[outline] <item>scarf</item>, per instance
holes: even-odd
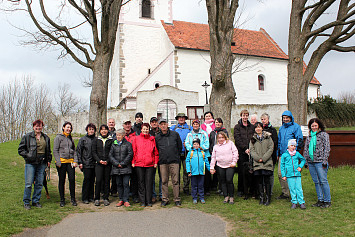
[[[316,148],[316,143],[317,139],[316,136],[317,132],[310,131],[312,132],[310,132],[311,136],[311,139],[309,145],[309,155],[312,161],[314,160],[314,152]]]
[[[295,155],[297,151],[296,152],[296,148],[294,151],[290,151],[288,148],[287,150],[291,156],[291,157]]]
[[[67,137],[71,134],[65,133],[63,130],[63,135],[65,135]]]
[[[213,125],[214,121],[214,119],[208,119],[210,120],[205,120],[205,122],[204,122],[206,126],[206,131],[209,135],[213,130],[211,126]]]
[[[264,137],[263,136],[263,132],[260,137],[257,133],[256,136],[257,134],[257,139],[260,141],[262,141]]]

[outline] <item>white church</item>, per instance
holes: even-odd
[[[173,20],[172,0],[133,0],[123,6],[121,11],[113,61],[111,67],[109,101],[111,108],[117,108],[108,111],[108,117],[115,118],[117,124],[126,119],[133,121],[135,112],[143,112],[145,121],[149,121],[150,117],[154,116],[166,118],[170,123],[174,123],[175,114],[183,112],[188,115],[189,119],[202,118],[206,102],[206,92],[209,99],[211,89],[209,72],[210,66],[209,43],[209,29],[207,24],[178,21]],[[271,115],[271,123],[276,127],[281,126],[281,113],[287,109],[287,69],[288,57],[263,28],[258,31],[235,29],[234,39],[231,46],[236,59],[232,78],[236,93],[235,103],[232,110],[231,127],[239,120],[239,114],[242,109],[248,109],[250,113],[260,115],[265,112]],[[315,98],[319,95],[320,82],[314,77],[309,87],[308,94],[309,98]],[[206,84],[210,86],[206,87],[201,86]]]

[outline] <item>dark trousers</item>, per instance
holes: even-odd
[[[244,193],[245,196],[250,195],[254,193],[255,191],[255,186],[253,190],[252,189],[252,180],[253,176],[249,171],[250,167],[249,166],[249,156],[246,154],[240,154],[238,162],[237,161],[238,167],[238,192],[240,192]]]
[[[269,185],[270,185],[270,175],[256,175],[253,177],[255,177],[257,185],[262,185],[264,191],[265,189],[266,191],[266,186]]]
[[[210,176],[212,176],[210,172],[207,168],[208,167],[205,167],[205,171],[204,184],[204,189],[205,193],[209,193],[211,189],[212,181],[212,177]],[[211,161],[211,157],[208,158],[210,164]]]
[[[71,163],[61,163],[61,167],[56,166],[58,173],[59,179],[58,186],[60,197],[60,198],[63,202],[65,199],[64,194],[64,190],[65,184],[66,174],[68,174],[69,186],[70,193],[71,199],[75,199],[75,167],[74,169],[71,165]]]
[[[118,187],[117,184],[116,179],[117,181],[116,176],[117,175],[113,175],[111,178],[111,184],[110,193],[113,194],[117,194],[117,190],[118,192],[117,187]]]
[[[110,179],[111,165],[108,165],[96,164],[95,171],[96,178],[95,195],[95,200],[100,200],[100,194],[102,186],[103,184],[104,193],[103,198],[104,200],[108,200],[109,196],[109,192],[110,186],[109,188],[110,183]]]
[[[95,173],[95,168],[83,168],[84,180],[83,179],[82,194],[82,199],[83,201],[86,200],[94,199],[94,191]]]
[[[130,174],[125,174],[121,175],[116,175],[111,178],[116,178],[117,188],[120,200],[121,201],[125,202],[129,202],[129,194],[130,190],[129,186]]]
[[[218,166],[216,166],[216,169],[219,175],[219,181],[221,185],[222,191],[225,197],[229,196],[230,197],[234,197],[234,186],[233,182],[234,172],[234,167],[224,168],[222,168]]]
[[[155,171],[155,167],[135,167],[137,173],[138,181],[138,195],[141,203],[144,204],[151,204],[152,202],[152,197],[153,183]]]
[[[137,174],[136,167],[132,168],[132,172],[130,178],[130,191],[133,199],[139,198],[138,197],[138,179]]]
[[[204,175],[194,175],[192,176],[191,177],[191,193],[193,200],[197,200],[197,193],[199,196],[200,200],[203,200],[204,198]]]

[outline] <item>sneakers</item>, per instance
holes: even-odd
[[[323,206],[324,202],[319,200],[318,201],[310,206],[315,207],[319,207]]]
[[[176,201],[175,204],[178,208],[179,207],[181,206],[181,201]]]
[[[202,204],[205,204],[206,203],[204,199],[202,199],[200,200]]]
[[[148,203],[147,206],[148,207],[152,207],[152,203]]]
[[[89,204],[89,201],[87,200],[83,200],[84,205],[85,204]]]
[[[71,202],[72,206],[77,206],[77,203],[75,199],[73,199],[75,198],[71,199]]]
[[[279,197],[277,197],[278,200],[282,199],[286,199],[290,198],[282,193]]]
[[[303,204],[300,204],[300,209],[306,209],[305,203],[301,203]]]
[[[322,206],[320,207],[323,208],[329,208],[331,206],[331,202],[324,202]]]
[[[164,207],[169,204],[168,201],[162,201],[161,203],[161,207]]]
[[[96,206],[100,206],[100,200],[95,200],[94,205]]]
[[[32,209],[31,208],[30,204],[24,204],[24,209],[28,210]]]
[[[234,204],[234,198],[232,197],[229,198],[229,203],[232,204]]]
[[[64,207],[65,205],[65,200],[61,200],[60,203],[60,207]]]
[[[108,199],[105,199],[104,202],[104,206],[106,206],[110,205],[110,203]]]
[[[193,200],[193,204],[197,204],[197,200]]]
[[[292,209],[296,209],[297,208],[297,204],[292,203],[291,208]]]
[[[130,207],[131,206],[129,202],[124,202],[124,206],[126,207]]]
[[[226,197],[225,197],[223,202],[224,204],[228,203],[229,199],[229,196],[228,196]]]
[[[125,204],[124,203],[123,201],[119,201],[116,205],[116,207],[120,207]]]
[[[32,206],[34,206],[38,208],[42,208],[42,205],[38,202],[36,203],[32,203]]]

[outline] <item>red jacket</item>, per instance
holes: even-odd
[[[133,150],[134,154],[132,162],[136,167],[152,167],[155,165],[153,164],[158,164],[159,158],[159,154],[156,145],[155,141],[155,137],[148,134],[146,135],[145,136],[142,132],[140,135],[136,136],[132,143]]]
[[[125,135],[125,139],[129,142],[132,143],[135,138],[136,134],[137,133],[133,132],[127,135]]]

